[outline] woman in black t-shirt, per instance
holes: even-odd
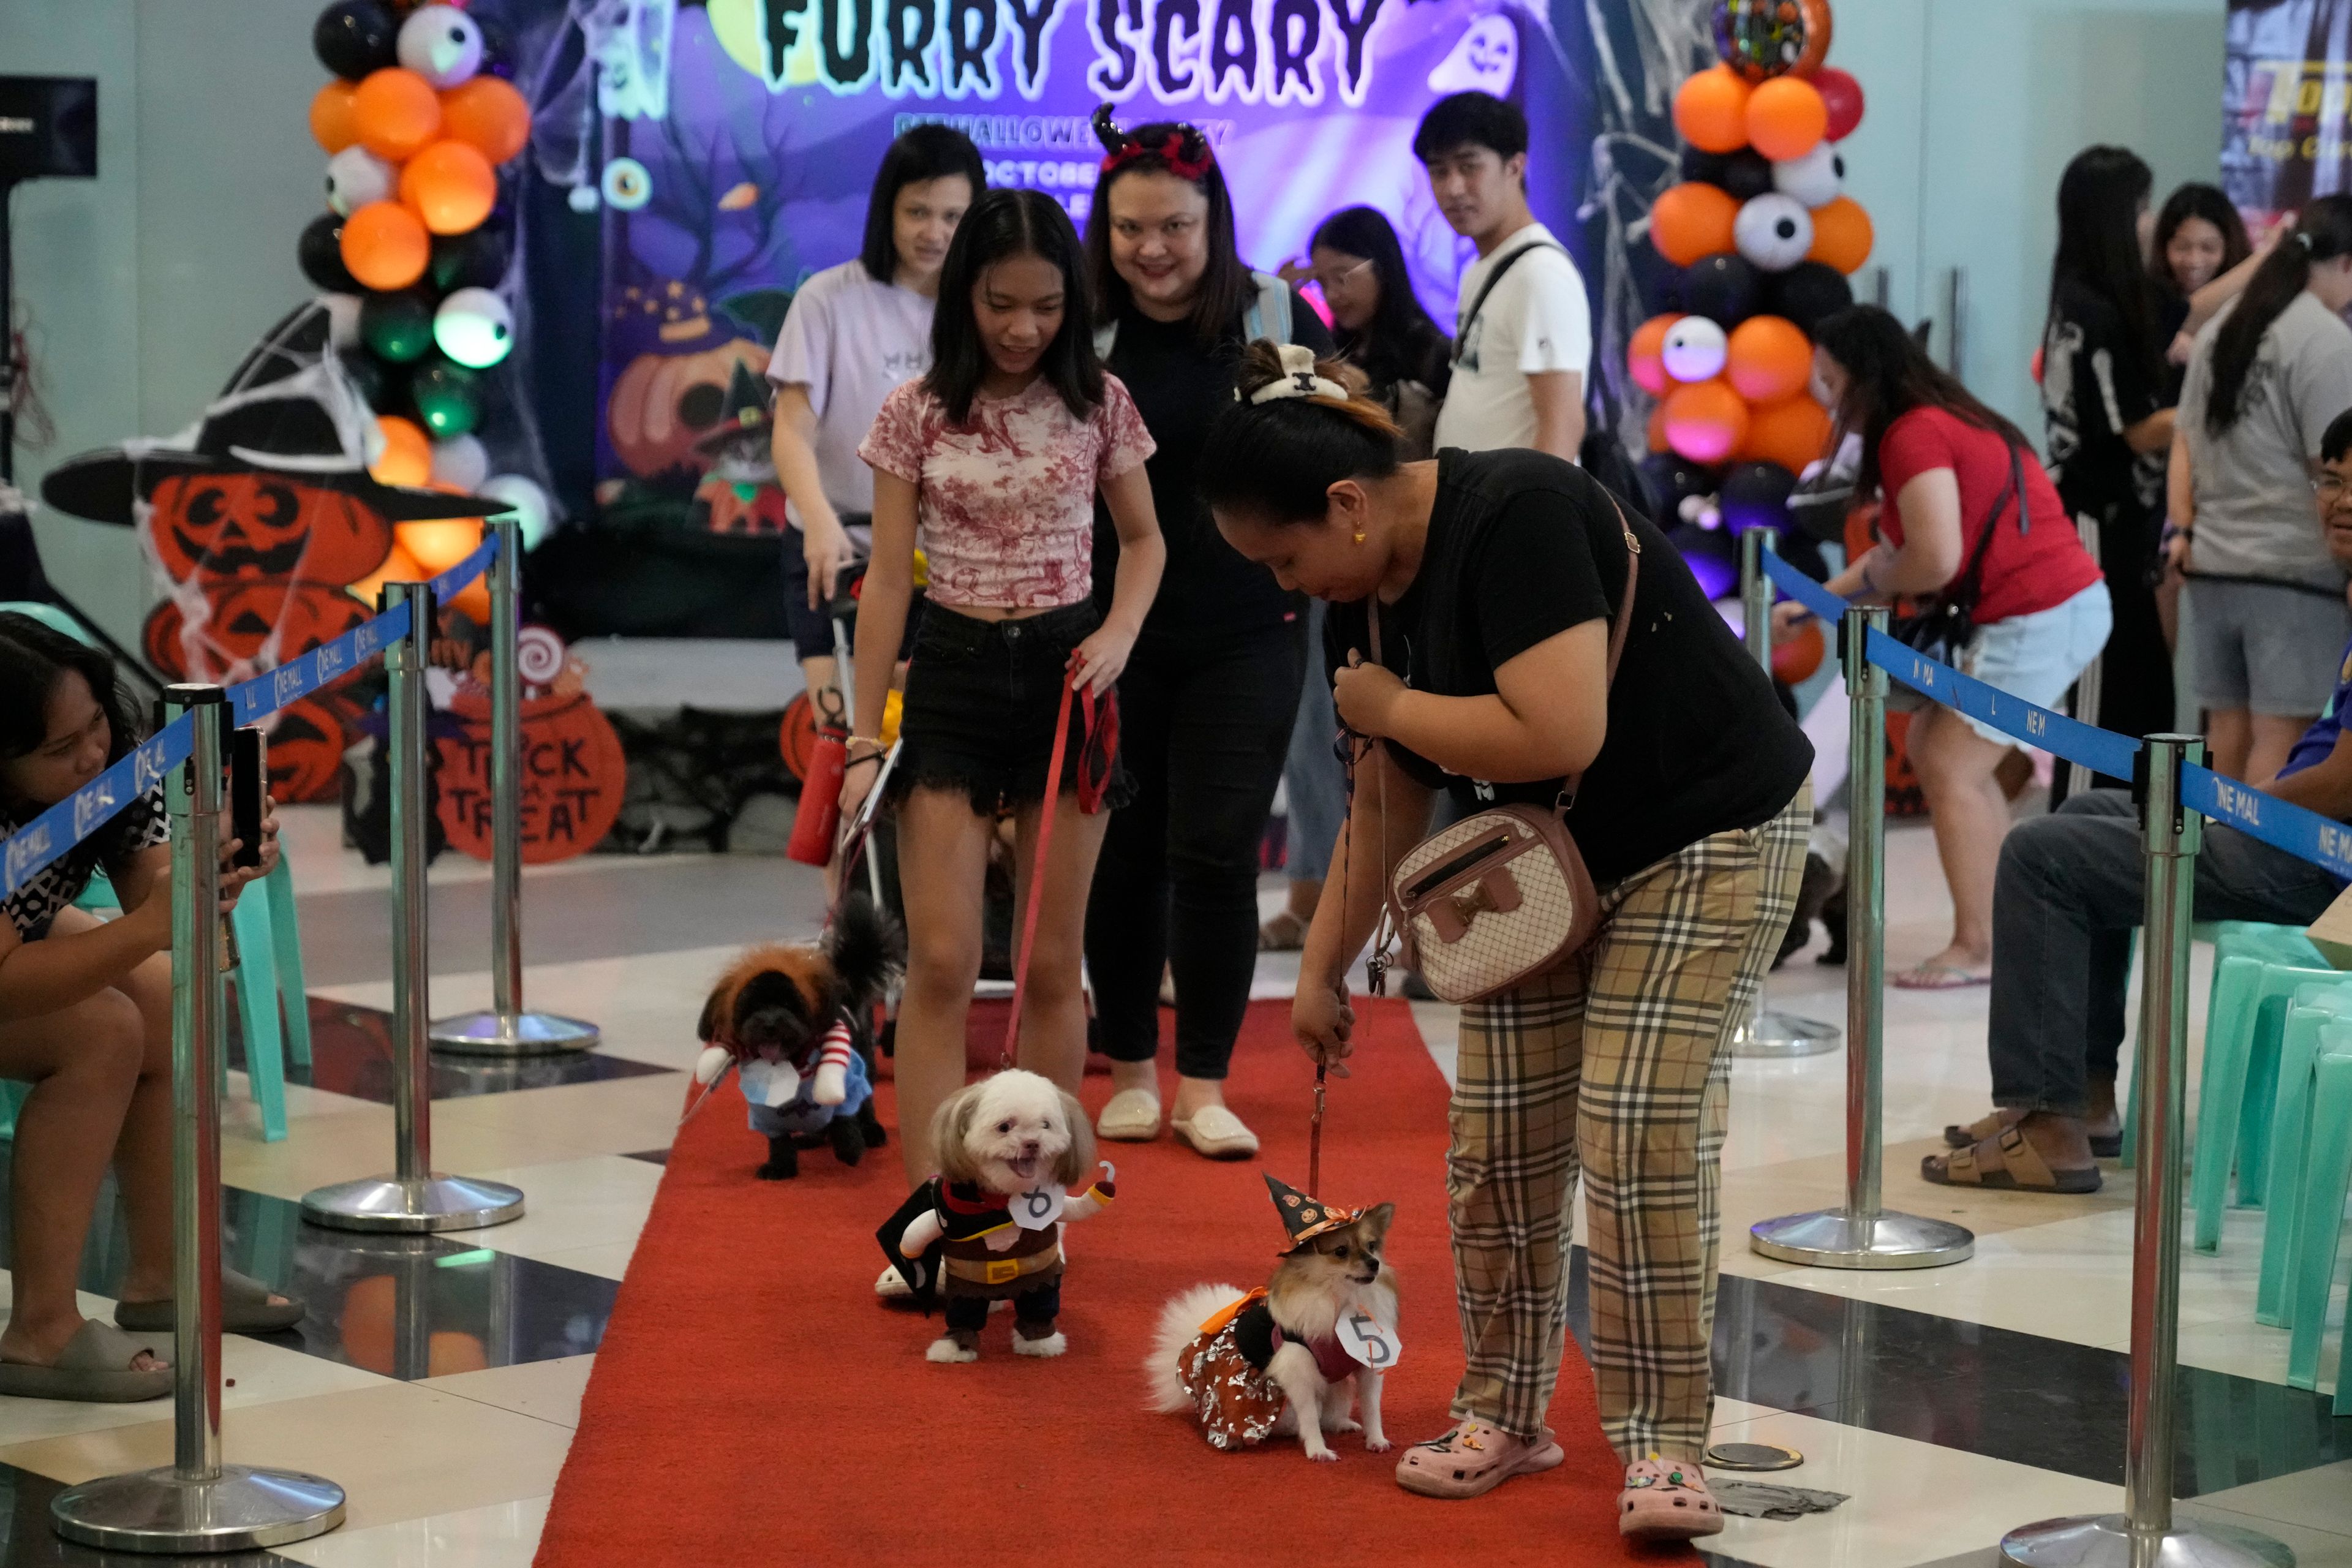
[[[1196,489],[1202,440],[1215,413],[1229,402],[1244,335],[1282,332],[1328,353],[1330,340],[1312,310],[1279,279],[1253,273],[1238,258],[1230,193],[1205,138],[1192,125],[1156,124],[1121,134],[1103,113],[1097,121],[1109,149],[1096,187],[1087,237],[1098,310],[1097,344],[1107,368],[1129,387],[1157,447],[1146,469],[1168,556],[1159,592],[1119,682],[1122,759],[1136,782],[1135,797],[1109,821],[1089,902],[1086,949],[1103,1051],[1112,1059],[1115,1093],[1097,1121],[1102,1138],[1145,1142],[1159,1135],[1159,1000],[1163,971],[1173,975],[1178,1088],[1170,1125],[1192,1149],[1216,1159],[1255,1155],[1257,1139],[1224,1104],[1223,1085],[1248,1000],[1258,945],[1256,887],[1264,836],[1298,704],[1305,650],[1300,601],[1220,539]],[[1098,506],[1095,568],[1098,594],[1115,578],[1116,538]]]
[[[1711,1411],[1708,1352],[1728,1053],[1793,907],[1809,821],[1810,745],[1662,534],[1575,467],[1535,451],[1443,452],[1434,462],[1402,463],[1385,411],[1336,384],[1352,371],[1261,342],[1251,347],[1236,402],[1212,430],[1202,480],[1222,534],[1280,581],[1330,603],[1328,647],[1339,715],[1357,736],[1386,742],[1363,752],[1331,877],[1303,952],[1293,1029],[1318,1063],[1350,1054],[1346,970],[1373,930],[1387,866],[1423,835],[1436,788],[1469,806],[1496,800],[1551,804],[1580,774],[1566,820],[1598,885],[1601,926],[1564,965],[1462,1011],[1448,1187],[1468,1366],[1454,1401],[1457,1427],[1404,1455],[1397,1477],[1411,1490],[1460,1498],[1561,1461],[1543,1426],[1561,1354],[1571,1189],[1583,1170],[1593,1267],[1591,1354],[1604,1430],[1628,1468],[1622,1503],[1630,1531],[1664,1538],[1713,1533],[1721,1524],[1698,1468]],[[1606,674],[1609,634],[1625,589],[1629,549],[1639,550],[1634,610],[1613,685]],[[1375,600],[1386,667],[1365,662]]]
[[[0,900],[0,1078],[34,1086],[16,1117],[12,1191],[13,1310],[0,1339],[0,1394],[120,1403],[170,1394],[170,1296],[173,1285],[173,1094],[170,853],[160,784]],[[0,838],[12,836],[125,756],[136,742],[109,658],[26,615],[0,612]],[[129,1260],[115,1315],[132,1333],[81,1318],[75,1289],[86,1234],[110,1163],[115,1168],[128,1221]],[[222,1282],[224,1326],[231,1331],[276,1331],[299,1321],[302,1308],[225,1268]],[[99,868],[107,870],[124,913],[107,922],[74,906]],[[277,860],[273,824],[258,870],[223,868],[223,908]]]

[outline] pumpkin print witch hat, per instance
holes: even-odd
[[[369,473],[367,442],[373,417],[336,360],[326,307],[312,301],[278,322],[247,356],[194,427],[165,439],[137,438],[68,459],[46,474],[41,493],[48,504],[77,517],[129,526],[137,521],[135,503],[151,499],[157,487],[175,477],[200,474],[269,474],[350,495],[393,522],[488,516],[511,509],[505,500],[380,483]]]
[[[1292,1244],[1286,1251],[1294,1251],[1317,1236],[1346,1226],[1360,1217],[1363,1211],[1326,1205],[1270,1175],[1262,1173]]]

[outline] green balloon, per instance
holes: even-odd
[[[445,440],[473,432],[481,412],[478,379],[474,372],[438,357],[417,370],[411,384],[412,396],[427,431],[436,440]]]
[[[418,360],[434,347],[433,329],[435,304],[430,295],[411,289],[387,293],[369,292],[362,301],[360,315],[360,335],[366,347],[383,360],[392,363],[408,363]]]

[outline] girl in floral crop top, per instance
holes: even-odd
[[[900,1145],[910,1184],[936,1173],[929,1126],[935,1108],[964,1080],[966,1010],[981,966],[984,876],[998,819],[1012,816],[1024,883],[1046,806],[1045,780],[1066,682],[1076,691],[1045,887],[1029,890],[1037,904],[1019,1064],[1076,1091],[1086,1052],[1080,965],[1087,896],[1107,818],[1095,809],[1118,790],[1115,686],[1157,589],[1165,555],[1143,464],[1155,447],[1124,384],[1103,372],[1092,343],[1087,276],[1078,238],[1060,205],[1038,192],[995,190],[982,195],[959,226],[943,269],[934,320],[932,371],[890,394],[860,450],[875,472],[874,550],[862,591],[856,654],[857,707],[840,806],[848,822],[877,777],[883,711],[909,597],[918,536],[928,558],[928,603],[908,666],[892,784],[910,960],[896,1034]],[[1097,612],[1092,576],[1094,508],[1099,493],[1122,543],[1108,613]]]

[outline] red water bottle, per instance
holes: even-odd
[[[840,817],[839,798],[845,770],[846,753],[845,741],[831,732],[822,734],[813,748],[787,851],[789,859],[819,868],[830,863],[837,837]]]

